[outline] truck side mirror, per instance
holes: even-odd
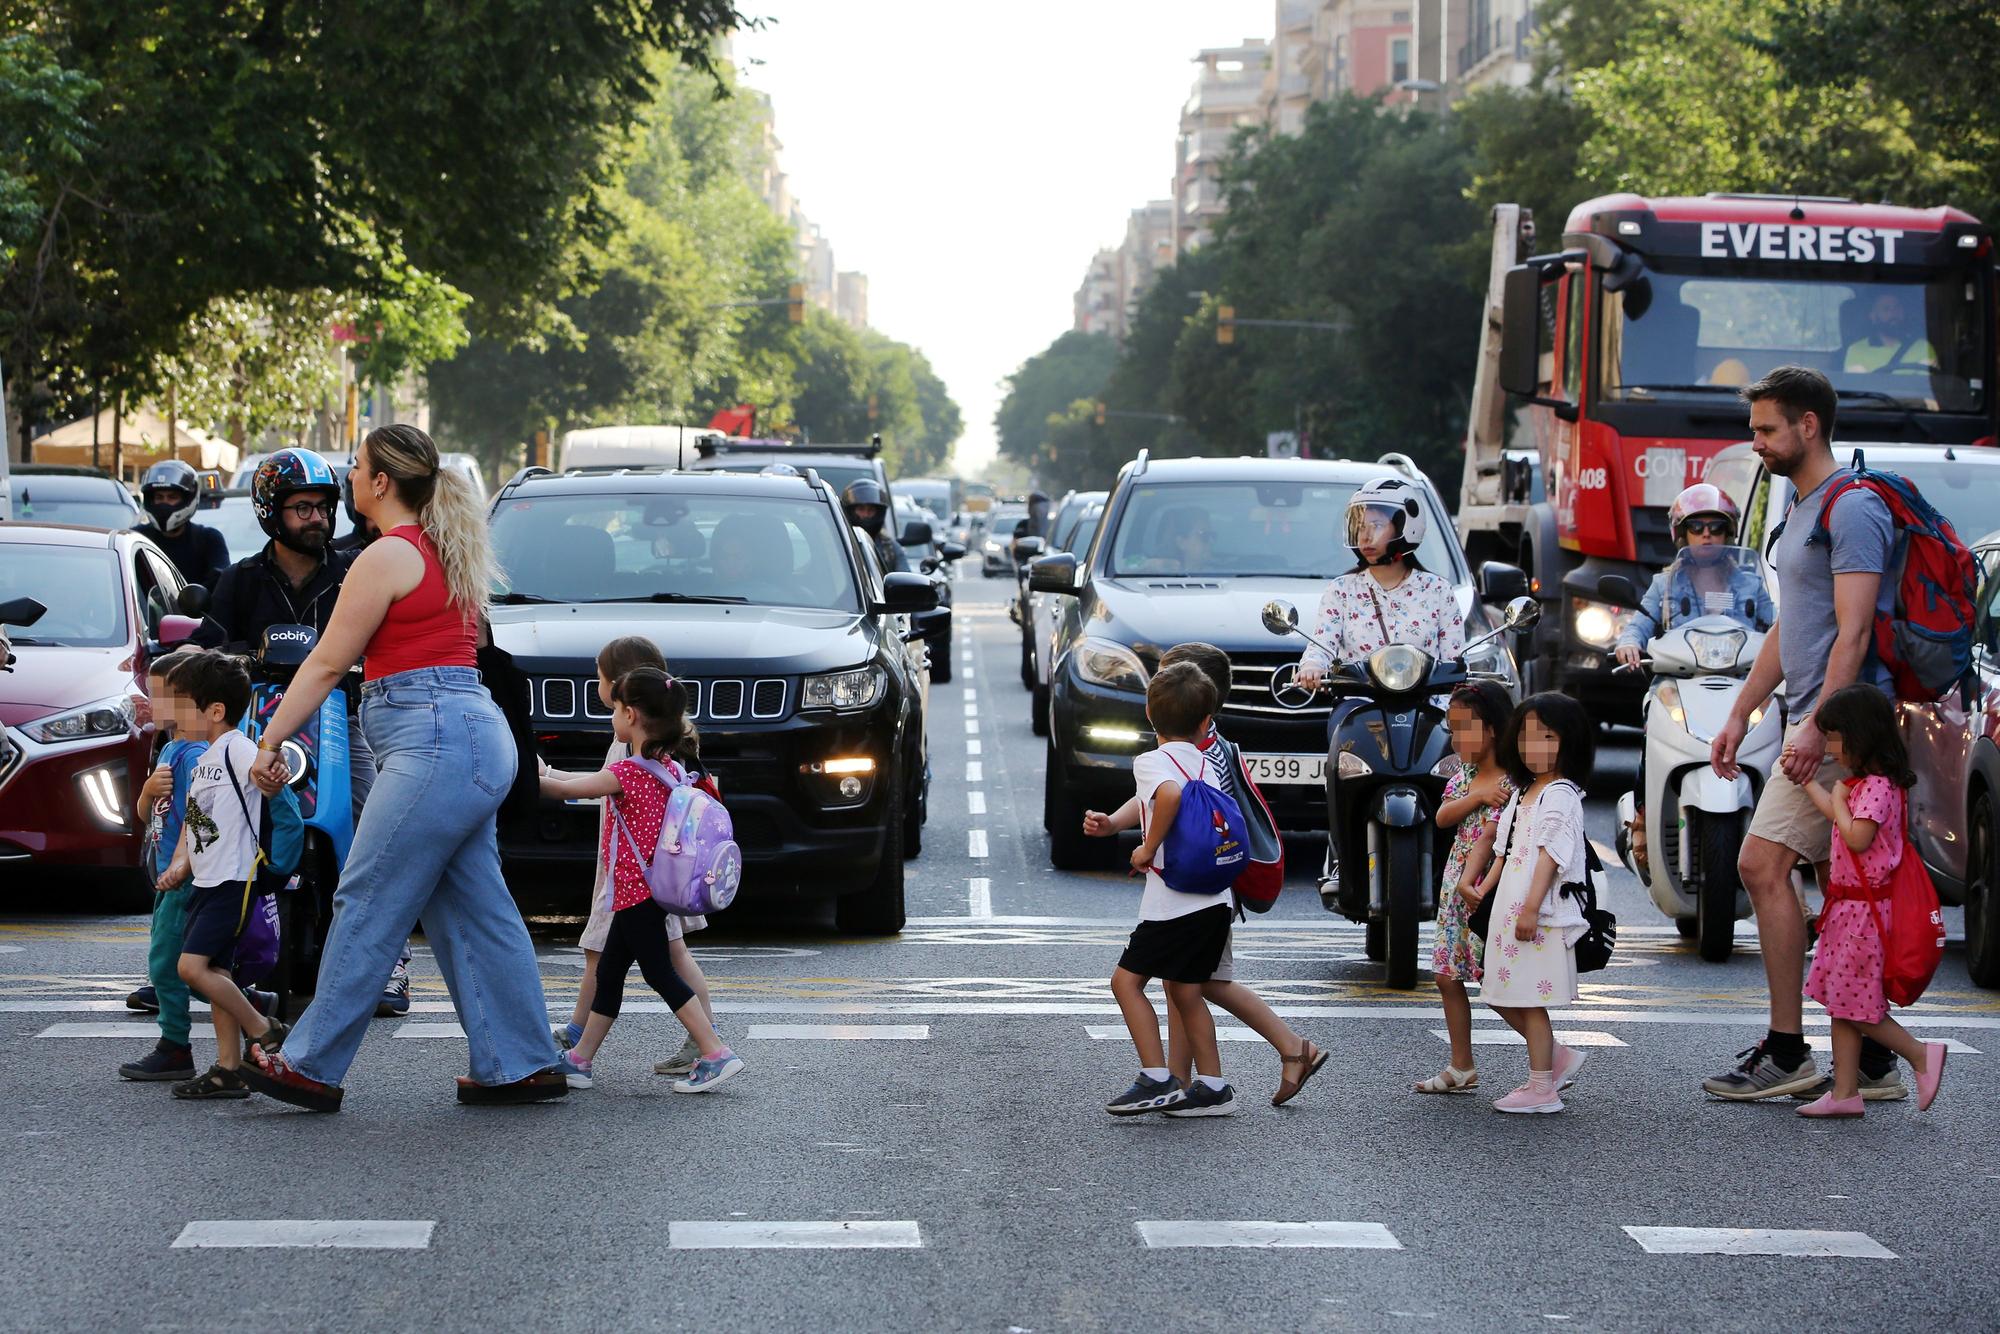
[[[1528,596],[1530,592],[1529,580],[1525,572],[1516,566],[1496,561],[1488,561],[1481,564],[1478,570],[1478,581],[1482,601],[1496,605],[1503,605],[1518,597]]]
[[[1499,374],[1501,386],[1508,393],[1525,398],[1534,398],[1538,395],[1541,349],[1541,271],[1533,265],[1517,265],[1507,272],[1503,281],[1503,304]]]
[[[1641,598],[1636,584],[1629,577],[1619,574],[1607,574],[1599,577],[1596,588],[1600,597],[1619,606],[1634,607],[1639,605]]]

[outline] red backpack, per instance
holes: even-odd
[[[1890,925],[1884,940],[1884,990],[1889,1001],[1903,1008],[1914,1004],[1926,990],[1942,960],[1946,937],[1940,903],[1930,876],[1913,844],[1906,841],[1900,862],[1889,877],[1885,892],[1890,904]]]
[[[1249,913],[1267,913],[1278,899],[1284,880],[1284,849],[1276,821],[1251,776],[1239,750],[1215,732],[1212,744],[1222,746],[1226,772],[1231,776],[1246,828],[1249,859],[1232,887],[1240,907]]]
[[[1872,643],[1875,656],[1889,670],[1896,699],[1921,704],[1937,701],[1969,678],[1978,576],[1975,561],[1949,521],[1933,508],[1909,480],[1896,474],[1868,470],[1860,450],[1856,450],[1851,475],[1835,484],[1825,499],[1809,543],[1830,543],[1828,519],[1835,501],[1853,489],[1866,489],[1882,499],[1901,538],[1901,565],[1892,610],[1875,612]]]

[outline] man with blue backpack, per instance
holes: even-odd
[[[1147,686],[1147,714],[1160,745],[1134,758],[1134,775],[1141,812],[1141,842],[1130,859],[1134,871],[1146,874],[1140,918],[1110,982],[1142,1064],[1136,1081],[1105,1108],[1113,1115],[1129,1116],[1159,1111],[1175,1116],[1221,1116],[1235,1111],[1234,1092],[1222,1078],[1215,1029],[1201,988],[1213,975],[1227,944],[1236,901],[1230,888],[1248,862],[1248,835],[1241,809],[1233,798],[1207,781],[1207,766],[1199,744],[1219,703],[1215,687],[1198,667],[1186,662],[1163,666]],[[1192,1050],[1195,1076],[1186,1088],[1168,1070],[1155,1011],[1144,989],[1157,976]]]

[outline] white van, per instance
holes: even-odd
[[[632,425],[574,430],[564,434],[557,469],[661,466],[678,469],[692,466],[697,441],[708,438],[722,439],[721,433],[707,428],[673,425]]]

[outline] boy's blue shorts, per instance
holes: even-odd
[[[181,953],[205,957],[217,968],[229,969],[244,923],[244,884],[234,883],[215,886],[197,886],[187,891],[186,926]]]

